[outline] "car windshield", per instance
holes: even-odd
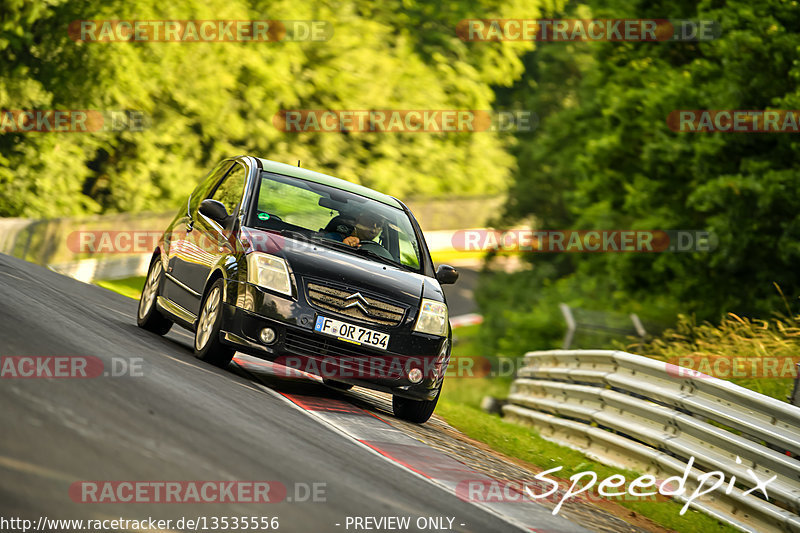
[[[420,271],[420,257],[419,246],[411,222],[404,211],[369,198],[325,185],[295,178],[262,171],[255,206],[256,212],[250,218],[252,227],[284,232],[295,232],[342,250],[358,254],[376,261],[398,264],[415,271]],[[356,246],[349,245],[357,242]]]

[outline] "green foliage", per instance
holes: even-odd
[[[538,230],[582,229],[703,230],[715,233],[720,243],[714,252],[660,253],[529,254],[534,273],[523,273],[484,287],[481,295],[489,321],[504,331],[492,341],[498,348],[524,334],[531,349],[552,346],[554,322],[545,315],[558,315],[557,302],[582,302],[589,308],[633,312],[650,319],[678,312],[694,314],[701,320],[717,321],[728,311],[751,316],[766,316],[781,303],[772,283],[778,283],[792,300],[800,294],[800,183],[797,158],[798,138],[793,134],[681,133],[671,131],[665,121],[670,111],[684,109],[797,109],[800,105],[800,60],[796,59],[800,44],[800,5],[777,1],[685,2],[597,0],[548,14],[555,17],[590,18],[687,18],[719,21],[722,31],[719,39],[700,42],[606,43],[543,43],[523,58],[526,73],[511,89],[498,89],[498,105],[534,109],[541,116],[538,130],[518,135],[515,150],[519,167],[505,214],[505,222],[533,217]]]
[[[731,313],[717,325],[707,323],[697,324],[695,318],[682,315],[675,326],[642,347],[643,354],[720,378],[729,380],[738,385],[783,401],[787,400],[793,389],[800,346],[800,317],[778,317],[768,320],[751,320]]]
[[[153,0],[111,0],[26,2],[3,0],[0,4],[0,110],[53,109],[137,110],[150,116],[145,131],[78,133],[0,133],[0,216],[49,217],[72,214],[162,210],[176,205],[219,158],[244,153],[251,153],[325,172],[401,197],[452,193],[493,194],[504,191],[516,165],[507,148],[511,139],[492,132],[447,134],[409,133],[285,133],[273,126],[273,118],[280,109],[491,109],[494,95],[490,84],[511,85],[524,69],[518,56],[531,47],[530,43],[501,43],[495,46],[474,46],[458,39],[454,29],[459,20],[484,12],[486,16],[515,17],[536,15],[536,9],[521,0],[506,2],[487,0],[445,4],[407,0],[376,3],[359,0],[306,4],[288,1],[218,0],[166,3]],[[333,37],[327,41],[261,43],[87,43],[70,40],[67,29],[71,21],[84,20],[223,19],[325,20],[333,23]]]
[[[503,272],[484,273],[482,281],[476,292],[476,299],[484,315],[484,322],[479,335],[479,341],[488,353],[514,357],[520,356],[530,350],[539,349],[560,348],[564,336],[565,326],[558,308],[560,297],[559,290],[553,287],[552,280],[545,276],[541,276],[537,269],[511,274]]]

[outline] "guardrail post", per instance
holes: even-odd
[[[800,406],[800,363],[796,363],[796,371],[793,390],[790,399],[790,403],[796,406]]]
[[[639,345],[640,349],[641,349],[645,340],[647,333],[640,319],[637,314],[631,312],[630,317],[637,335],[640,340]]]
[[[564,339],[563,344],[563,349],[569,349],[574,337],[575,332],[576,328],[576,323],[569,307],[566,303],[560,303],[559,307],[566,322],[567,326],[567,332]]]
[[[631,313],[630,318],[634,326],[634,328],[638,336],[643,339],[645,338],[647,334],[645,329],[639,317],[635,313]]]

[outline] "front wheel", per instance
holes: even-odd
[[[173,323],[159,312],[156,306],[156,301],[161,284],[163,269],[160,256],[151,263],[148,273],[140,298],[137,315],[137,323],[139,327],[160,335],[166,334],[171,328]]]
[[[399,418],[414,423],[423,423],[429,420],[433,413],[438,402],[441,391],[441,389],[434,400],[414,400],[397,396],[393,396],[392,402],[394,415]]]
[[[218,279],[208,290],[201,306],[201,310],[195,334],[194,351],[196,357],[213,365],[223,368],[227,367],[234,355],[235,350],[221,343],[220,334],[222,318],[223,296],[223,279]]]

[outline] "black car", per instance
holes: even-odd
[[[440,285],[455,282],[459,273],[447,264],[435,270],[420,227],[409,209],[401,201],[368,188],[305,169],[247,156],[223,160],[199,184],[164,233],[154,253],[139,305],[138,326],[162,335],[175,323],[195,332],[194,350],[199,359],[226,368],[236,350],[320,376],[328,386],[344,389],[357,385],[392,393],[394,415],[415,422],[426,422],[436,406],[450,355],[451,334],[445,297]]]

